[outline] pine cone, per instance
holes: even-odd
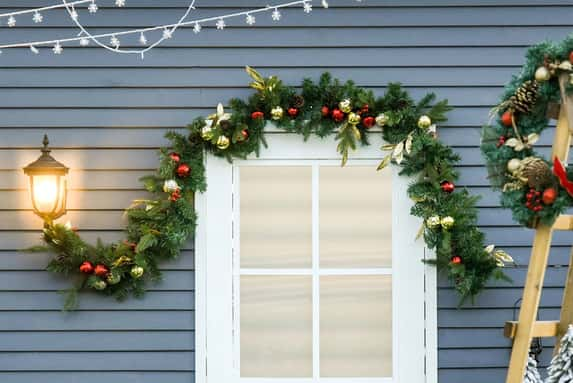
[[[537,81],[533,80],[534,81],[528,80],[521,85],[516,91],[514,95],[510,99],[511,107],[516,111],[526,114],[530,113],[534,106],[537,100],[538,95],[538,91],[539,85]]]
[[[527,183],[529,187],[534,188],[538,190],[542,189],[552,184],[553,180],[553,175],[551,170],[549,166],[546,162],[539,158],[535,157],[528,157],[522,160],[522,173],[523,177],[527,179]]]
[[[291,102],[292,107],[297,108],[299,109],[303,107],[305,102],[303,97],[300,95],[294,95]]]

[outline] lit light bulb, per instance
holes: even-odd
[[[223,30],[226,26],[225,21],[223,19],[219,19],[216,24],[216,28],[219,30]]]
[[[245,20],[248,25],[254,25],[256,23],[256,19],[255,16],[251,15],[252,14],[247,14],[246,19],[247,20]]]
[[[63,48],[58,40],[54,46],[52,49],[52,50],[54,54],[59,55],[63,52]]]
[[[36,11],[33,16],[33,19],[34,23],[41,23],[43,20],[43,16],[37,11]]]
[[[89,13],[93,14],[97,12],[98,11],[98,7],[97,5],[94,0],[93,2],[89,4],[88,9]]]
[[[10,16],[7,22],[7,25],[10,27],[12,27],[16,26],[16,20],[14,16]]]
[[[200,24],[199,23],[195,23],[194,28],[193,26],[193,31],[195,34],[199,34],[197,33],[201,32],[202,28]]]
[[[275,10],[273,11],[271,16],[273,21],[278,21],[280,20],[282,16],[279,10],[275,8]]]
[[[307,12],[307,14],[312,12],[313,8],[312,9],[312,4],[307,2],[305,2],[303,6],[303,9],[306,14]]]
[[[57,204],[58,192],[57,177],[49,175],[43,176],[34,176],[33,195],[35,200],[36,206],[38,210],[44,212],[48,212],[54,209],[56,202]]]
[[[140,35],[139,41],[141,45],[146,45],[148,41],[146,37],[142,32]]]
[[[31,52],[35,54],[39,54],[40,53],[38,49],[33,45],[31,45],[30,48]]]

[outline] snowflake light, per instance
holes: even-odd
[[[84,36],[84,37],[81,38],[79,42],[80,46],[84,47],[89,45],[90,42],[89,39]]]
[[[308,14],[309,13],[311,13],[313,9],[312,8],[312,4],[305,2],[303,6],[303,8],[304,12]]]
[[[62,54],[63,50],[63,47],[61,45],[59,41],[58,40],[52,49],[53,53],[57,55],[58,55]]]
[[[252,14],[247,14],[245,22],[249,25],[254,25],[256,23],[256,19],[255,16],[251,15]]]
[[[88,9],[89,13],[93,14],[97,12],[98,11],[98,7],[94,0],[93,2],[89,4]]]
[[[275,8],[271,15],[273,21],[278,21],[280,20],[282,16],[279,10]]]
[[[126,1],[124,0],[116,0],[115,3],[116,6],[119,7],[124,7],[126,5]]]
[[[7,25],[10,27],[12,27],[16,26],[16,20],[14,16],[10,16],[7,22]]]
[[[225,21],[223,19],[219,19],[216,24],[216,28],[219,30],[223,30],[226,26]]]
[[[172,31],[167,28],[165,28],[163,32],[163,39],[171,39],[173,35]]]
[[[31,45],[30,48],[31,52],[35,54],[39,54],[40,53],[38,49],[39,48],[37,48],[33,45]]]
[[[202,28],[200,24],[199,23],[195,23],[193,28],[193,32],[196,34],[199,34],[197,33],[201,32]]]
[[[143,33],[143,31],[140,35],[139,41],[141,45],[146,45],[148,41],[146,37]]]
[[[43,17],[37,10],[34,14],[32,20],[33,18],[34,23],[41,23],[43,21]]]
[[[110,45],[117,49],[119,48],[121,44],[119,39],[114,35],[113,34],[110,40]]]

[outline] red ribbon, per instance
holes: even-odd
[[[554,165],[553,169],[553,173],[557,176],[562,187],[567,191],[569,195],[573,196],[573,182],[569,181],[567,178],[567,174],[565,169],[563,165],[559,159],[555,155],[553,165]]]

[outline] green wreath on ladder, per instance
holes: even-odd
[[[491,111],[495,124],[485,126],[483,130],[481,148],[486,160],[492,186],[502,192],[501,205],[512,210],[514,220],[528,227],[534,228],[539,224],[551,225],[560,214],[573,204],[573,177],[571,170],[567,170],[558,158],[547,159],[534,150],[534,145],[548,126],[550,118],[559,118],[559,102],[569,98],[573,87],[573,35],[558,44],[547,42],[532,47],[528,50],[525,63],[519,75],[515,76],[506,88],[499,105]],[[568,118],[564,108],[562,118]]]
[[[120,243],[91,245],[82,240],[75,229],[59,224],[50,225],[44,230],[43,239],[46,245],[33,249],[40,251],[49,250],[55,254],[47,270],[76,278],[77,282],[68,292],[64,308],[69,309],[76,307],[78,290],[92,289],[121,300],[132,294],[138,297],[145,292],[146,281],[160,281],[159,261],[178,258],[181,246],[193,232],[197,218],[194,211],[194,193],[206,191],[206,178],[203,157],[207,152],[228,159],[245,158],[265,147],[264,128],[269,121],[285,131],[301,134],[305,140],[312,135],[323,137],[335,134],[343,167],[350,151],[367,144],[370,134],[381,134],[386,144],[381,149],[386,152],[378,170],[392,163],[401,167],[400,175],[413,178],[407,193],[415,202],[410,213],[424,219],[420,232],[428,248],[435,249],[436,258],[430,261],[449,277],[462,300],[480,293],[489,279],[507,279],[501,269],[511,258],[505,252],[495,249],[493,245],[484,246],[484,235],[477,227],[476,197],[471,197],[467,191],[454,188],[458,175],[454,167],[460,157],[437,139],[434,123],[444,122],[449,108],[447,101],[434,102],[435,94],[428,94],[417,103],[397,84],[390,84],[385,94],[379,97],[351,82],[341,83],[325,72],[317,83],[305,78],[301,90],[286,85],[276,76],[265,78],[252,68],[246,67],[255,93],[248,100],[232,99],[227,110],[220,103],[215,113],[205,118],[198,118],[189,125],[186,134],[171,132],[166,135],[170,142],[170,147],[161,149],[159,167],[154,175],[143,177],[142,181],[150,195],[150,199],[136,200],[126,211],[128,222],[126,230],[127,239]]]

